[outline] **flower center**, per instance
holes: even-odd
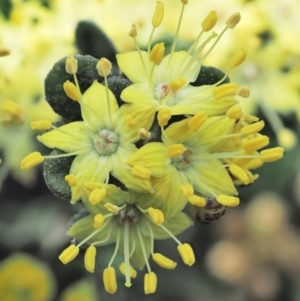
[[[127,205],[125,208],[121,209],[117,215],[116,216],[117,221],[122,225],[124,226],[126,221],[128,221],[130,225],[131,224],[133,223],[133,224],[137,223],[140,219],[141,215],[141,213],[138,208],[134,205]]]
[[[118,147],[119,141],[119,137],[117,134],[110,130],[106,129],[99,131],[97,138],[94,138],[93,142],[96,150],[99,154],[103,156],[107,156],[112,154],[116,152]]]
[[[186,168],[190,165],[191,161],[190,156],[193,152],[191,151],[193,150],[187,149],[183,154],[176,157],[172,158],[172,162],[171,163],[178,169],[182,170]]]

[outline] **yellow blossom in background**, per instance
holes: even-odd
[[[51,301],[55,294],[56,288],[52,273],[48,266],[28,254],[17,253],[12,255],[0,263],[0,295],[2,300],[17,301],[25,300],[36,301]]]

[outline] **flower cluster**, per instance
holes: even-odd
[[[188,1],[182,1],[181,16],[170,53],[166,55],[164,43],[152,44],[153,33],[162,22],[164,11],[163,3],[158,1],[152,21],[153,28],[146,51],[141,50],[138,43],[136,25],[132,26],[129,35],[135,42],[137,51],[117,55],[117,63],[123,75],[112,75],[112,65],[106,58],[100,59],[95,66],[101,80],[94,80],[82,94],[81,81],[78,77],[81,68],[76,56],[64,59],[65,71],[72,79],[61,82],[65,95],[79,106],[81,119],[54,126],[49,120],[37,120],[31,124],[33,129],[49,129],[46,133],[38,136],[38,140],[48,147],[60,151],[45,157],[38,152],[30,153],[21,163],[21,168],[26,169],[48,160],[59,160],[66,157],[74,157],[64,178],[71,190],[71,204],[82,202],[87,214],[75,221],[68,232],[77,244],[71,244],[58,258],[66,265],[78,255],[81,246],[87,245],[84,261],[87,271],[94,272],[97,247],[115,243],[115,250],[102,276],[106,292],[113,293],[117,290],[116,273],[113,263],[119,249],[125,260],[119,267],[121,273],[125,275],[125,286],[131,287],[131,279],[137,277],[135,267],[141,269],[145,266],[147,270],[144,280],[144,290],[147,295],[156,291],[157,277],[150,267],[149,256],[160,266],[167,269],[174,269],[178,263],[154,251],[154,241],[171,237],[177,245],[178,251],[184,263],[190,266],[194,264],[195,257],[191,246],[178,240],[175,236],[194,224],[185,211],[186,205],[192,206],[198,213],[213,202],[225,208],[237,206],[240,202],[236,186],[252,184],[259,176],[252,171],[264,163],[280,159],[283,155],[283,149],[279,147],[259,151],[269,143],[269,138],[260,133],[265,123],[254,116],[244,115],[236,98],[249,96],[249,88],[229,82],[228,73],[231,69],[240,65],[246,58],[246,51],[242,49],[230,59],[226,73],[220,71],[215,78],[216,69],[207,67],[202,64],[226,30],[234,28],[241,18],[238,12],[229,17],[221,34],[212,33],[200,44],[200,39],[215,26],[218,18],[213,10],[201,23],[202,30],[188,51],[177,51],[176,45],[184,9]],[[128,83],[120,89],[115,89],[115,78],[121,78]],[[213,44],[206,50],[213,38]]]

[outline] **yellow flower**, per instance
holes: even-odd
[[[88,301],[97,301],[96,286],[92,281],[91,279],[85,279],[76,282],[70,286],[65,290],[64,291],[60,297],[59,301],[83,301],[81,300]]]
[[[104,271],[103,278],[105,288],[107,292],[114,293],[117,288],[115,270],[112,265],[117,254],[118,249],[124,257],[124,263],[120,266],[120,270],[125,276],[125,286],[131,287],[131,278],[136,278],[136,272],[133,267],[142,269],[145,264],[148,272],[145,277],[145,294],[156,292],[156,275],[152,272],[148,258],[151,256],[155,262],[163,268],[172,269],[176,267],[176,263],[172,260],[159,253],[154,253],[154,240],[159,239],[173,238],[178,245],[178,250],[184,262],[189,265],[193,264],[195,260],[193,252],[191,248],[188,244],[182,244],[175,236],[183,231],[187,228],[192,225],[191,220],[183,213],[178,210],[171,215],[165,215],[163,211],[159,209],[164,207],[163,200],[154,194],[152,198],[144,199],[144,194],[129,192],[125,192],[113,185],[107,185],[107,194],[101,202],[95,205],[88,202],[83,202],[90,215],[76,222],[72,225],[67,234],[80,242],[77,246],[73,245],[69,246],[59,257],[62,262],[66,264],[75,258],[79,251],[79,247],[86,243],[90,245],[85,254],[85,266],[88,271],[93,273],[95,268],[96,247],[99,247],[110,244],[115,243],[116,247],[108,266]],[[176,198],[173,203],[166,204],[165,208],[172,207],[176,207]]]
[[[72,185],[72,202],[76,202],[83,197],[82,191],[85,182],[90,182],[107,183],[111,174],[115,178],[124,183],[127,188],[139,191],[149,192],[153,190],[149,179],[143,179],[134,177],[130,171],[126,163],[128,157],[132,155],[137,149],[134,143],[139,139],[138,132],[140,128],[149,128],[147,121],[142,115],[137,115],[133,117],[130,113],[130,106],[123,106],[119,108],[114,94],[98,82],[94,82],[90,88],[85,92],[80,102],[83,121],[73,122],[54,129],[38,137],[38,140],[50,148],[57,148],[66,152],[66,155],[76,155],[69,172],[77,179],[77,185]],[[129,118],[131,123],[127,124]]]
[[[48,266],[31,256],[26,254],[18,254],[14,254],[5,260],[0,265],[0,291],[1,299],[15,301],[23,300],[42,301],[51,301],[55,293],[55,285],[53,276]]]

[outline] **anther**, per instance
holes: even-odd
[[[73,244],[67,248],[60,254],[59,259],[63,264],[66,264],[73,260],[78,255],[79,251],[79,247],[78,247]]]
[[[186,5],[187,3],[188,5],[188,0],[181,0],[182,4]]]
[[[10,55],[11,51],[7,49],[0,49],[0,57],[4,57]]]
[[[156,65],[160,65],[161,62],[164,56],[165,48],[165,47],[163,42],[156,44],[152,49],[149,55],[150,61],[151,61]]]
[[[164,14],[164,6],[162,2],[161,1],[157,1],[157,3],[156,7],[155,12],[152,19],[152,26],[155,28],[159,27],[162,21]]]
[[[45,130],[51,128],[52,124],[51,121],[47,120],[35,120],[37,121],[32,121],[30,125],[32,129],[43,130]]]
[[[243,144],[244,149],[248,152],[250,152],[258,150],[268,145],[269,143],[269,137],[264,135],[258,135],[258,136],[251,139],[245,141]]]
[[[136,270],[130,265],[129,267],[130,273],[130,278],[136,278],[137,274]],[[125,276],[126,276],[126,265],[124,261],[119,267],[120,272]]]
[[[247,54],[246,50],[242,48],[240,51],[233,55],[233,57],[231,57],[230,62],[230,68],[233,68],[238,66],[244,62],[247,56]]]
[[[151,173],[151,171],[147,168],[140,165],[134,165],[132,169],[131,170],[131,174],[136,177],[138,178],[147,180],[150,179]]]
[[[188,122],[188,126],[189,128],[192,132],[196,132],[205,121],[207,120],[208,116],[206,113],[202,112],[196,114],[192,117],[190,119]]]
[[[248,98],[250,95],[250,90],[247,86],[243,85],[244,86],[240,86],[236,92],[236,95],[238,95],[244,98]]]
[[[135,38],[137,36],[137,32],[136,25],[134,24],[132,24],[132,26],[128,34],[130,37]]]
[[[184,77],[180,77],[176,79],[169,82],[168,86],[171,91],[175,93],[177,91],[182,88],[182,87],[186,85],[186,81]]]
[[[144,277],[144,290],[145,294],[150,294],[155,292],[157,287],[157,277],[155,273],[153,272],[149,272],[151,273],[146,273]]]
[[[106,292],[111,293],[109,294],[113,294],[115,293],[117,289],[117,285],[115,269],[113,267],[109,267],[105,269],[104,268],[103,275],[103,279],[104,285]]]
[[[78,63],[77,58],[76,60],[73,56],[69,56],[66,60],[65,69],[66,67],[66,72],[73,75],[77,73],[78,67]]]
[[[234,83],[227,83],[229,84],[224,84],[217,87],[213,88],[212,92],[214,97],[216,100],[220,99],[224,97],[235,95],[237,90],[238,90],[238,86]]]
[[[110,212],[114,214],[118,214],[120,210],[120,207],[117,206],[110,203],[106,203],[105,205],[104,203],[104,207]]]
[[[231,119],[238,119],[242,117],[243,116],[242,109],[240,105],[237,104],[233,106],[226,112],[227,117]]]
[[[150,207],[147,211],[150,217],[154,223],[158,226],[162,225],[164,222],[164,215],[162,211],[161,210]]]
[[[143,128],[139,129],[138,133],[138,137],[143,140],[146,140],[151,138],[151,132],[149,132],[146,130],[144,129],[146,128]]]
[[[152,255],[152,259],[161,267],[167,269],[174,269],[177,265],[177,263],[163,255],[159,253],[155,253]]]
[[[259,158],[255,158],[253,159],[246,164],[245,163],[244,168],[249,169],[254,169],[258,168],[263,165],[263,161]]]
[[[222,204],[222,205],[230,207],[234,207],[238,205],[239,205],[240,201],[239,198],[231,196],[224,195],[220,194],[221,195],[218,195],[216,199],[218,203]]]
[[[187,197],[191,197],[194,193],[194,190],[192,185],[190,184],[182,184],[184,185],[180,185],[180,189],[183,195]]]
[[[30,168],[39,164],[43,162],[44,161],[44,157],[38,152],[32,152],[24,158],[21,162],[21,169],[30,169]]]
[[[73,83],[68,80],[64,82],[63,87],[63,88],[65,92],[68,97],[75,101],[80,101],[82,97],[82,95],[78,87]]]
[[[218,19],[217,15],[215,11],[211,11],[204,20],[203,20],[201,24],[202,28],[203,31],[206,32],[210,31],[215,25]]]
[[[164,108],[160,110],[159,111],[157,117],[159,126],[166,126],[172,115],[172,113],[170,109],[168,108]]]
[[[98,214],[94,216],[93,227],[97,229],[98,228],[102,227],[105,221],[105,216],[101,214]]]
[[[105,198],[106,194],[106,189],[104,188],[97,188],[93,190],[89,195],[89,202],[93,205],[95,205],[102,201]]]
[[[91,273],[94,273],[95,267],[96,248],[96,247],[92,245],[87,248],[84,258],[84,262],[86,270]]]
[[[241,181],[246,185],[249,184],[250,181],[248,176],[244,169],[237,165],[233,164],[231,166],[230,164],[229,170],[232,175]]]
[[[70,175],[66,175],[64,179],[65,179],[65,180],[69,185],[71,187],[75,187],[77,185],[78,181],[76,177],[72,174],[68,174]]]
[[[170,145],[167,150],[167,157],[169,158],[173,158],[183,154],[186,150],[186,147],[182,144],[172,144],[174,145]]]
[[[283,157],[284,149],[281,147],[277,147],[273,148],[261,151],[260,153],[260,157],[263,162],[271,162],[276,161],[282,158]]]
[[[181,244],[177,247],[179,254],[180,254],[183,261],[186,265],[191,266],[195,263],[195,258],[193,250],[189,244],[185,243],[186,244]]]
[[[233,14],[226,20],[225,25],[226,23],[227,27],[232,29],[238,24],[241,19],[241,16],[239,12],[237,12]]]
[[[257,133],[263,129],[265,125],[265,124],[263,120],[261,120],[261,121],[253,123],[244,127],[240,130],[240,133],[246,136],[249,135]]]
[[[132,115],[130,114],[129,114],[125,116],[125,123],[130,127],[134,127],[132,126],[136,125],[136,121]]]
[[[98,62],[96,66],[96,68],[100,76],[105,77],[106,77],[111,73],[112,65],[110,61],[105,58],[101,58]]]
[[[198,196],[194,194],[195,195],[193,195],[189,197],[188,198],[189,203],[198,207],[204,207],[206,204],[206,200],[202,197]]]

